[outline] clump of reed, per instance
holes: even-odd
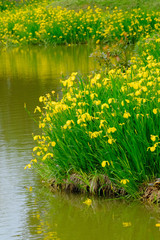
[[[159,159],[160,149],[160,116],[160,92],[159,88],[160,84],[160,63],[155,60],[152,56],[147,56],[147,65],[140,59],[132,58],[130,67],[124,71],[120,69],[112,69],[107,72],[98,73],[87,78],[82,77],[73,72],[67,80],[62,81],[62,89],[63,97],[60,99],[55,99],[54,92],[39,97],[40,105],[34,110],[40,112],[39,127],[43,133],[33,137],[37,144],[33,149],[33,160],[24,168],[30,168],[32,163],[42,176],[47,179],[54,178],[59,184],[73,174],[79,174],[83,173],[88,176],[103,175],[108,176],[112,183],[119,189],[123,188],[128,195],[135,196],[138,192],[139,186],[144,182],[152,178],[160,176],[160,163]]]

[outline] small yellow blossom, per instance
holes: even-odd
[[[126,112],[123,114],[123,117],[127,119],[127,118],[131,117],[130,113]]]
[[[53,141],[52,143],[51,141],[51,145],[53,148],[56,144],[57,143]]]
[[[53,154],[52,153],[48,153],[44,156],[43,156],[42,160],[44,161],[49,157],[53,157]]]
[[[111,104],[113,100],[112,98],[109,98],[108,101],[109,104]]]
[[[155,225],[156,227],[160,227],[160,223],[156,223]]]
[[[28,169],[26,168],[30,169],[31,168],[31,164],[27,164],[24,168],[24,169]]]
[[[111,144],[116,141],[112,138],[109,138],[108,141],[109,144]]]
[[[109,161],[104,161],[101,163],[102,167],[105,167],[107,163],[108,167],[110,165]]]
[[[125,125],[125,123],[119,123],[120,127],[121,126]]]
[[[154,108],[153,111],[154,114],[157,114],[158,110],[157,112],[157,108]]]
[[[102,111],[104,108],[104,107],[109,108],[109,105],[106,103],[102,104],[101,107]]]
[[[38,140],[40,136],[39,135],[35,135],[33,138],[34,141]]]
[[[43,123],[39,122],[39,128],[44,128],[45,127],[45,123]]]
[[[135,92],[135,96],[139,96],[141,94],[141,90],[139,90]]]
[[[95,78],[98,80],[101,78],[101,74],[97,73],[99,74],[95,74]]]
[[[156,141],[156,138],[159,136],[155,135],[151,135],[150,138],[152,141]]]
[[[37,159],[32,159],[30,163],[34,162],[37,163]]]
[[[66,130],[68,126],[65,124],[63,127],[64,130]]]
[[[146,86],[143,86],[142,89],[144,92],[148,92],[146,91],[148,90]]]
[[[155,151],[156,147],[154,146],[152,147],[150,147],[150,151],[152,152]]]
[[[38,106],[37,106],[34,111],[35,114],[36,112],[37,111],[41,112],[41,108]]]
[[[39,98],[39,102],[43,102],[43,96],[40,96]]]
[[[105,124],[106,120],[100,120],[100,123],[99,128],[102,129],[100,128],[104,127],[104,122]]]
[[[46,147],[45,146],[43,150],[46,152],[47,152],[48,148]]]
[[[130,103],[130,100],[126,99],[124,100],[128,103]]]
[[[40,156],[41,154],[41,152],[37,152],[37,156]]]
[[[134,70],[135,69],[137,68],[137,65],[134,65],[132,66]]]
[[[149,148],[151,152],[154,152],[155,151],[157,146],[158,146],[159,143],[158,142],[156,143],[151,147],[148,147],[147,150],[147,152]]]
[[[124,101],[121,101],[121,105],[124,106]]]
[[[96,105],[100,105],[101,103],[101,101],[99,100],[95,100],[93,103]]]
[[[94,132],[89,132],[90,139],[91,138],[96,138],[101,135],[102,131],[96,131]]]
[[[78,119],[77,122],[77,124],[79,124],[83,122],[83,120],[82,119]]]
[[[93,100],[95,96],[95,93],[91,93],[90,96],[91,100]]]
[[[96,42],[96,44],[99,44],[100,40],[98,39]]]
[[[101,167],[105,167],[106,165],[106,161],[103,161],[101,165],[103,166]]]
[[[106,131],[109,133],[113,133],[118,130],[114,127],[111,128],[110,128]]]
[[[119,182],[125,185],[125,183],[126,185],[128,181],[129,183],[129,180],[127,179],[123,179]]]
[[[35,151],[39,149],[39,147],[37,146],[33,148],[33,151]]]

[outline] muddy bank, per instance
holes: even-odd
[[[108,177],[104,175],[100,175],[96,176],[89,180],[87,180],[85,181],[81,175],[76,174],[72,174],[69,178],[62,181],[62,183],[56,183],[56,181],[52,179],[50,182],[51,190],[54,191],[58,191],[56,190],[72,193],[88,193],[102,196],[111,197],[125,196],[126,194],[125,190],[122,188],[120,188],[118,189],[115,184],[110,181]]]
[[[50,186],[52,191],[61,191],[69,193],[86,193],[113,198],[122,197],[126,195],[126,191],[122,188],[117,188],[115,184],[110,181],[108,177],[104,175],[100,175],[93,178],[91,180],[85,181],[84,180],[82,176],[77,174],[72,174],[69,178],[62,181],[62,183],[57,183],[53,178],[50,182]],[[160,178],[153,180],[153,182],[149,183],[143,185],[140,190],[141,194],[140,195],[142,199],[142,201],[152,203],[160,203]]]
[[[157,178],[156,180],[150,183],[148,183],[144,190],[144,193],[142,197],[143,201],[151,203],[160,203],[160,178]]]

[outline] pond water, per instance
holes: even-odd
[[[70,195],[50,192],[48,188],[44,186],[41,180],[37,174],[31,170],[24,171],[24,167],[32,158],[32,150],[33,146],[32,133],[38,131],[37,126],[24,109],[24,103],[26,103],[28,109],[32,114],[38,102],[39,96],[47,93],[53,90],[60,93],[60,77],[69,75],[73,70],[85,74],[94,70],[97,66],[89,56],[92,50],[90,46],[82,46],[47,48],[33,47],[35,48],[2,50],[0,52],[0,240],[20,240],[41,239],[45,240],[49,239],[70,240],[99,240],[103,239],[124,240],[132,239],[139,240],[156,240],[160,239],[160,228],[155,226],[160,220],[158,208],[152,209],[139,203],[126,203],[125,201],[101,199],[92,197],[93,204],[89,207],[83,203],[87,197],[83,195]]]

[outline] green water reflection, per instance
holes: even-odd
[[[88,57],[91,51],[89,46],[65,47],[47,48],[35,47],[31,49],[14,49],[4,50],[0,52],[0,98],[1,102],[0,107],[0,123],[4,132],[6,139],[15,138],[21,140],[20,137],[24,138],[24,134],[29,132],[32,133],[35,126],[33,122],[26,114],[24,110],[24,103],[26,103],[29,110],[32,112],[35,107],[38,103],[38,99],[40,95],[43,95],[53,90],[60,92],[60,78],[68,76],[71,72],[76,71],[83,73],[88,73],[96,68],[95,62]],[[14,129],[18,127],[18,129]]]
[[[100,199],[96,199],[92,197],[92,205],[89,207],[84,204],[86,196],[76,195],[56,194],[50,193],[47,189],[43,188],[41,191],[33,190],[29,197],[31,202],[33,194],[35,199],[34,208],[30,211],[28,220],[29,226],[33,226],[30,229],[32,236],[38,236],[42,239],[48,240],[49,239],[78,240],[82,239],[87,240],[93,239],[94,240],[102,239],[113,240],[149,240],[153,239],[158,240],[160,236],[160,228],[155,226],[160,219],[158,209],[152,209],[148,206],[144,206],[137,202],[127,203],[124,201]],[[43,203],[42,199],[47,199],[47,204]]]

